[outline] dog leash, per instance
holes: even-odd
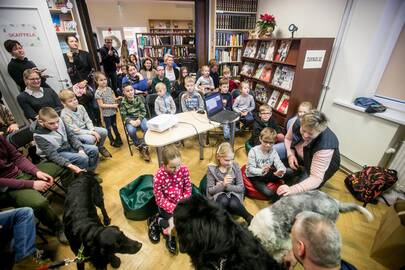
[[[65,259],[62,261],[60,261],[45,265],[43,265],[35,269],[36,270],[44,270],[57,268],[62,266],[66,266],[72,263],[81,263],[86,261],[91,257],[87,256],[88,257],[84,256],[84,247],[83,243],[82,243],[77,255],[74,259],[68,259],[70,258]]]

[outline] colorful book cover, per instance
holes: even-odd
[[[265,64],[261,63],[261,65],[260,63],[257,69],[256,70],[256,74],[255,72],[254,78],[259,79],[261,77]]]
[[[260,45],[257,56],[258,59],[265,59],[267,52],[270,43],[268,42],[262,42]]]
[[[280,94],[281,93],[277,90],[273,90],[273,91],[268,101],[268,105],[273,108],[275,108]]]
[[[288,55],[289,50],[291,45],[291,40],[283,40],[282,42],[281,40],[280,46],[277,51],[277,53],[275,57],[275,61],[282,62],[284,62],[286,59]]]
[[[275,71],[272,82],[273,85],[287,90],[291,91],[293,83],[294,77],[294,69],[291,68],[286,66],[278,66]]]
[[[277,107],[277,111],[278,111],[284,114],[287,114],[289,102],[289,95],[286,93],[284,93],[279,102]]]
[[[245,62],[245,63],[242,68],[241,73],[242,74],[246,76],[247,76],[251,77],[253,74],[254,69],[255,65],[254,63],[250,62]]]
[[[246,46],[244,51],[243,56],[246,57],[254,58],[256,53],[256,41],[248,41],[247,45]]]
[[[266,88],[262,85],[261,84],[257,84],[255,89],[254,92],[254,96],[257,101],[264,103],[266,103],[268,98],[267,92],[268,92]]]
[[[272,68],[270,64],[266,64],[263,68],[263,70],[259,79],[266,82],[270,82]]]
[[[266,55],[264,59],[268,61],[273,61],[274,52],[275,46],[275,41],[271,41],[269,45],[269,47],[266,53]]]

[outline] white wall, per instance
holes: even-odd
[[[341,154],[355,163],[362,165],[366,164],[375,165],[382,160],[385,150],[390,146],[395,135],[399,128],[398,124],[343,107],[334,103],[336,99],[344,100],[350,102],[355,98],[359,85],[363,83],[366,64],[371,56],[370,48],[377,33],[378,25],[388,0],[354,0],[352,12],[348,22],[348,26],[343,38],[339,53],[336,60],[336,65],[331,76],[330,87],[326,94],[324,104],[321,109],[330,118],[330,126],[339,137]],[[295,23],[300,28],[297,37],[336,37],[344,10],[346,2],[341,0],[328,1],[314,0],[293,1],[295,0],[273,1],[259,0],[259,13],[269,12],[276,16],[279,29],[275,34],[282,37],[288,37],[287,27],[291,23]],[[348,163],[343,159],[342,165],[353,169],[352,162]]]
[[[194,20],[194,3],[185,3],[187,2],[180,3],[170,2],[166,3],[149,1],[120,1],[120,7],[117,6],[117,1],[108,1],[108,2],[92,0],[88,0],[86,1],[93,30],[96,31],[98,27],[122,27],[126,26],[131,27],[148,27],[148,19],[190,19]]]

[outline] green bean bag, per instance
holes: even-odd
[[[249,138],[245,143],[245,148],[247,155],[251,149],[252,147],[253,149],[253,145],[251,145],[250,140]]]
[[[203,196],[206,196],[207,182],[207,177],[205,174],[204,176],[201,180],[199,185],[199,189]]]
[[[154,215],[158,212],[158,208],[155,201],[153,190],[153,175],[146,174],[148,175],[142,175],[140,176],[130,183],[122,188],[121,188],[119,192],[121,200],[126,218],[139,221],[141,220],[145,220],[149,217]],[[201,194],[200,190],[193,184],[192,187],[192,194]]]

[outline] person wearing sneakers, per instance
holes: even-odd
[[[100,154],[104,157],[113,157],[110,153],[104,146],[105,141],[107,137],[107,130],[102,127],[94,127],[94,126],[85,109],[82,105],[78,104],[78,101],[74,93],[71,90],[65,89],[58,94],[65,108],[61,111],[61,117],[66,126],[70,128],[75,134],[82,143],[92,145],[97,144],[98,149]]]
[[[135,146],[138,148],[142,158],[146,161],[150,161],[150,155],[148,146],[144,143],[143,138],[139,139],[137,135],[137,130],[140,128],[145,135],[147,128],[146,113],[146,109],[143,100],[143,98],[137,95],[134,95],[134,90],[131,84],[128,83],[123,85],[123,91],[124,97],[121,104],[120,109],[122,118],[125,124],[128,134],[131,138]]]
[[[175,237],[171,233],[174,226],[173,219],[173,213],[178,202],[183,199],[190,197],[192,193],[192,187],[189,170],[186,165],[182,164],[180,151],[173,145],[169,145],[164,148],[162,152],[163,164],[154,176],[153,187],[156,203],[158,207],[159,213],[157,216],[151,217],[148,220],[148,236],[152,243],[158,243],[160,240],[160,232],[162,231],[166,241],[166,247],[170,253],[175,254],[177,253],[177,246]]]

